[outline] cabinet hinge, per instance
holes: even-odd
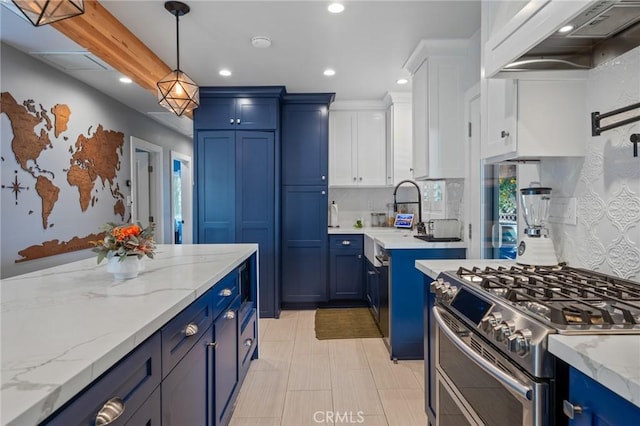
[[[468,237],[470,241],[472,238],[472,225],[470,222],[468,225]]]
[[[153,166],[149,165],[151,166],[148,166],[148,172],[151,173],[153,172]]]
[[[153,223],[154,222],[154,218],[153,216],[149,216],[149,223]]]
[[[472,123],[470,122],[468,122],[468,137],[470,138],[472,135]]]

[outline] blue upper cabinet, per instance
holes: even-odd
[[[200,89],[201,105],[194,112],[194,125],[196,129],[227,130],[274,130],[278,128],[279,105],[279,98],[284,91],[282,86],[270,87],[243,88],[231,87],[204,87]]]
[[[328,113],[329,105],[333,98],[333,94],[320,94],[316,95],[285,95],[282,111],[282,185],[328,185]]]

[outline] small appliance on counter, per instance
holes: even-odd
[[[329,212],[329,227],[335,228],[339,227],[338,216],[338,205],[334,202],[336,201],[332,201]]]
[[[558,260],[556,256],[552,240],[549,236],[548,230],[546,226],[549,218],[549,207],[551,198],[550,194],[552,189],[547,187],[531,186],[532,187],[520,189],[523,214],[527,226],[524,230],[524,235],[518,244],[516,262],[523,265],[546,266],[551,266],[558,265]]]
[[[433,219],[426,222],[426,235],[417,235],[414,237],[429,242],[452,242],[461,241],[460,234],[460,224],[458,219]]]

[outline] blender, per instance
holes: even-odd
[[[516,260],[517,263],[525,265],[548,266],[553,266],[558,264],[552,240],[549,236],[549,232],[546,226],[549,218],[549,209],[551,197],[551,188],[545,187],[533,187],[520,189],[523,214],[526,224],[524,231],[524,235],[519,242]]]

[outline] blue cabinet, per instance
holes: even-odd
[[[640,407],[636,406],[571,366],[569,373],[569,399],[564,403],[573,406],[573,418],[569,422],[569,426],[586,426],[595,425],[610,426],[640,424]],[[565,414],[569,413],[571,418],[571,408],[567,407]]]
[[[279,98],[284,89],[278,86],[270,88],[240,88],[204,87],[200,88],[200,96],[201,104],[194,112],[194,126],[198,129],[223,130],[274,130],[278,128]]]
[[[282,299],[283,303],[296,303],[323,302],[328,300],[327,271],[328,242],[327,229],[327,188],[323,186],[288,186],[283,188],[283,211],[282,226],[283,230],[282,245]]]
[[[283,96],[282,113],[282,226],[281,232],[282,258],[281,282],[283,307],[309,307],[328,300],[328,287],[327,278],[328,268],[327,203],[328,181],[328,108],[335,94],[303,94]]]
[[[380,296],[379,292],[380,280],[380,274],[378,270],[368,259],[366,262],[366,268],[365,285],[366,289],[365,296],[374,320],[379,324],[380,322]]]
[[[278,159],[279,146],[278,142],[279,98],[283,89],[279,87],[269,88],[201,88],[201,104],[194,114],[196,170],[196,217],[194,221],[197,225],[196,239],[197,243],[258,243],[260,253],[260,317],[277,317],[279,313],[280,296],[276,278],[279,273],[278,219],[280,212],[277,190],[279,186]],[[227,118],[230,114],[242,116],[236,120]],[[262,128],[268,131],[253,130]]]
[[[228,424],[231,415],[233,398],[239,382],[238,358],[238,310],[240,306],[240,299],[238,296],[234,301],[218,318],[214,323],[214,336],[216,344],[215,349],[214,371],[215,393],[215,419],[214,423],[216,426]],[[182,423],[185,424],[199,424],[197,423]]]
[[[363,299],[364,264],[363,247],[363,235],[329,235],[329,287],[330,299],[335,300],[359,300]]]

